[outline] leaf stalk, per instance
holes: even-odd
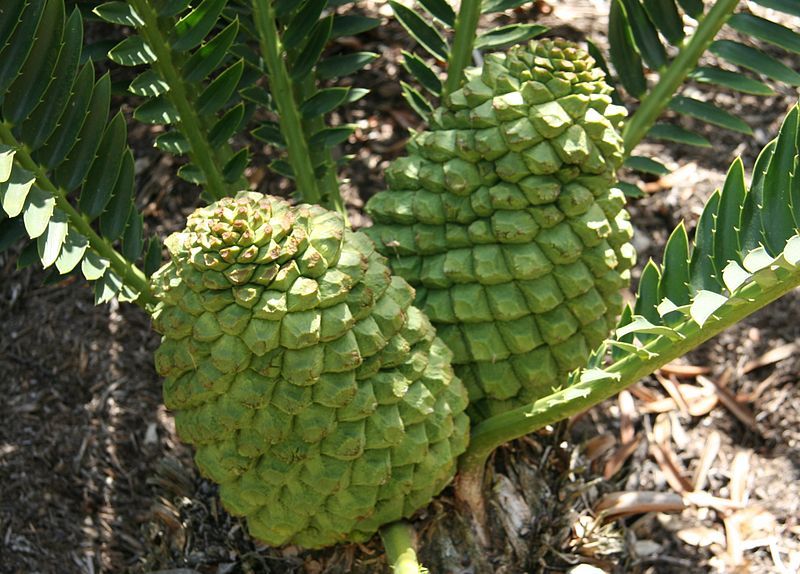
[[[385,548],[389,565],[394,574],[424,574],[428,571],[421,567],[417,559],[414,542],[413,528],[407,521],[398,521],[385,526],[380,529],[380,535]]]
[[[684,337],[677,341],[670,341],[666,336],[659,336],[645,346],[643,353],[627,355],[604,369],[611,377],[596,380],[582,381],[546,396],[530,404],[487,419],[473,428],[468,449],[459,459],[459,471],[465,484],[480,484],[485,463],[491,452],[501,445],[581,412],[611,397],[671,361],[681,356],[797,287],[800,283],[800,268],[790,271],[780,268],[776,272],[778,281],[768,287],[752,282],[735,293],[736,304],[729,303],[720,308],[702,327],[688,318],[674,329]]]
[[[714,3],[709,11],[700,21],[694,34],[682,45],[678,54],[660,75],[658,81],[642,100],[640,105],[628,120],[623,131],[623,138],[626,157],[631,155],[632,151],[641,141],[670,102],[673,96],[684,82],[689,73],[695,68],[699,59],[709,46],[716,35],[731,15],[738,4],[740,0],[719,0]]]
[[[464,70],[469,63],[471,58],[481,11],[481,0],[462,0],[456,20],[454,40],[448,63],[447,76],[443,89],[442,98],[446,98],[446,96],[459,88],[463,79]]]
[[[201,127],[203,124],[196,111],[196,105],[190,97],[185,83],[172,57],[172,51],[169,44],[161,32],[158,21],[158,15],[148,0],[127,0],[144,22],[137,30],[156,55],[156,61],[152,64],[170,88],[164,95],[176,109],[179,117],[178,126],[187,139],[190,147],[189,155],[205,176],[205,189],[216,199],[220,199],[231,194],[234,190],[225,181],[217,157]]]
[[[301,116],[293,95],[293,85],[283,58],[283,50],[278,32],[274,8],[272,1],[252,0],[253,16],[259,39],[260,50],[269,74],[270,90],[278,109],[281,131],[286,141],[288,152],[288,160],[293,170],[297,188],[304,201],[314,204],[320,203],[321,195],[315,175],[309,148],[302,125]]]
[[[116,272],[124,283],[139,293],[136,303],[143,308],[155,303],[156,299],[150,287],[149,282],[143,272],[116,250],[108,240],[100,236],[93,228],[85,216],[72,206],[67,197],[67,192],[54,184],[47,175],[45,168],[33,160],[27,147],[19,142],[6,124],[0,122],[0,141],[15,148],[15,159],[22,167],[35,175],[37,184],[41,189],[53,194],[57,207],[67,214],[71,226],[87,238],[92,248],[100,255],[108,260],[112,269]]]

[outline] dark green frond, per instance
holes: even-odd
[[[743,118],[714,105],[715,91],[726,90],[764,96],[773,94],[777,85],[800,86],[800,74],[782,62],[780,58],[769,55],[750,44],[765,43],[790,55],[800,54],[800,34],[784,26],[745,11],[733,14],[740,4],[739,0],[723,0],[705,5],[701,0],[612,0],[609,18],[610,59],[622,89],[642,103],[630,119],[625,131],[626,151],[629,155],[643,138],[661,139],[696,146],[709,146],[708,140],[680,126],[681,116],[687,116],[714,126],[748,135],[752,135],[752,129]],[[794,15],[798,10],[795,2],[788,0],[758,0],[760,5]],[[734,66],[735,71],[716,66],[697,66],[698,59],[706,52],[715,55],[723,66]],[[657,124],[657,119],[667,107],[678,114],[678,123],[673,125]],[[696,81],[704,90],[699,95],[695,89],[691,97],[679,94],[687,79]],[[726,24],[746,40],[714,39]],[[697,21],[696,26],[689,27],[682,17],[687,16]],[[669,45],[673,46],[669,58],[664,47]]]
[[[126,121],[120,112],[109,121],[111,84],[108,73],[96,81],[91,62],[79,67],[82,53],[83,33],[81,15],[76,9],[67,16],[63,0],[33,1],[25,3],[4,3],[0,31],[3,36],[0,71],[4,82],[2,108],[0,112],[0,204],[4,213],[0,223],[0,240],[4,247],[26,235],[30,242],[23,252],[22,265],[37,258],[45,268],[53,267],[61,274],[69,273],[79,265],[87,279],[96,283],[97,302],[104,302],[114,297],[146,303],[152,299],[144,273],[133,265],[139,254],[122,243],[122,254],[114,249],[114,242],[122,235],[123,223],[142,217],[133,207],[134,173],[132,156],[126,141]],[[107,11],[120,8],[114,4]]]

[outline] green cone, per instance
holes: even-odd
[[[255,193],[244,193],[197,210],[189,217],[186,229],[169,237],[166,243],[172,260],[153,275],[153,285],[161,300],[153,314],[155,328],[165,336],[155,358],[158,372],[164,377],[164,402],[174,412],[179,436],[196,447],[196,462],[203,473],[219,484],[221,501],[232,514],[246,516],[252,536],[274,546],[292,543],[307,547],[322,547],[346,540],[360,541],[372,536],[381,525],[413,514],[443,489],[455,473],[456,457],[465,450],[468,438],[467,393],[450,366],[451,355],[423,313],[411,305],[415,293],[403,279],[393,276],[367,236],[346,230],[339,215],[314,206],[291,207],[286,201]]]
[[[453,365],[469,390],[471,418],[480,419],[526,404],[563,385],[568,372],[584,364],[590,351],[609,334],[622,307],[621,288],[627,284],[636,253],[628,242],[632,232],[621,191],[615,188],[615,173],[624,158],[619,132],[626,110],[612,104],[604,75],[587,53],[565,40],[543,40],[487,56],[482,70],[469,71],[467,83],[434,112],[429,130],[415,134],[408,145],[408,156],[396,160],[386,173],[389,190],[375,195],[366,206],[376,225],[367,230],[394,270],[417,289],[416,304],[425,311],[454,355]]]

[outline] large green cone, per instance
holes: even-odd
[[[342,541],[368,539],[382,524],[412,515],[445,487],[454,474],[456,457],[465,450],[468,437],[467,394],[450,367],[450,354],[423,313],[411,305],[415,293],[404,280],[392,276],[368,237],[345,229],[340,215],[309,205],[293,207],[281,199],[247,192],[193,212],[184,231],[170,236],[166,243],[172,260],[154,275],[153,284],[162,299],[154,313],[154,326],[165,336],[156,354],[157,371],[164,376],[164,403],[174,411],[179,436],[196,447],[195,459],[202,472],[220,485],[220,498],[229,512],[247,517],[251,535],[271,545],[293,543],[306,547],[322,547]]]
[[[470,416],[479,419],[526,404],[563,385],[568,372],[584,364],[591,350],[606,338],[622,307],[621,288],[627,284],[636,253],[628,242],[632,234],[621,191],[615,188],[615,173],[624,158],[619,130],[626,110],[612,104],[603,74],[588,54],[569,42],[545,40],[487,56],[482,71],[473,71],[463,88],[451,94],[444,106],[434,113],[429,130],[414,135],[408,146],[408,156],[395,161],[386,174],[389,190],[375,195],[366,206],[376,225],[368,230],[395,272],[417,288],[416,304],[424,310],[453,354],[456,371],[470,391]]]

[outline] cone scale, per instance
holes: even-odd
[[[466,384],[470,398],[469,417],[479,420],[531,402],[562,385],[570,371],[585,364],[591,350],[607,337],[622,307],[621,288],[627,284],[636,253],[628,242],[632,234],[622,192],[614,187],[616,171],[624,158],[619,130],[626,110],[613,104],[602,72],[587,53],[565,40],[542,40],[486,56],[482,70],[470,70],[464,87],[452,93],[432,116],[429,129],[412,135],[406,156],[395,161],[386,172],[388,190],[377,194],[366,205],[375,225],[367,230],[395,272],[417,289],[415,304],[425,312],[452,353],[456,373]]]
[[[283,200],[255,193],[243,193],[197,210],[189,217],[186,229],[167,238],[170,261],[153,276],[153,285],[161,300],[154,312],[154,326],[164,337],[156,355],[156,368],[164,378],[164,402],[174,413],[179,436],[196,447],[195,460],[202,473],[220,485],[220,499],[229,512],[246,517],[251,536],[272,545],[295,544],[311,548],[367,539],[383,524],[414,514],[444,488],[454,474],[456,457],[465,450],[468,436],[465,389],[450,367],[450,352],[437,337],[429,321],[412,303],[415,293],[403,279],[393,276],[367,236],[346,230],[340,215],[315,206],[291,206]]]

